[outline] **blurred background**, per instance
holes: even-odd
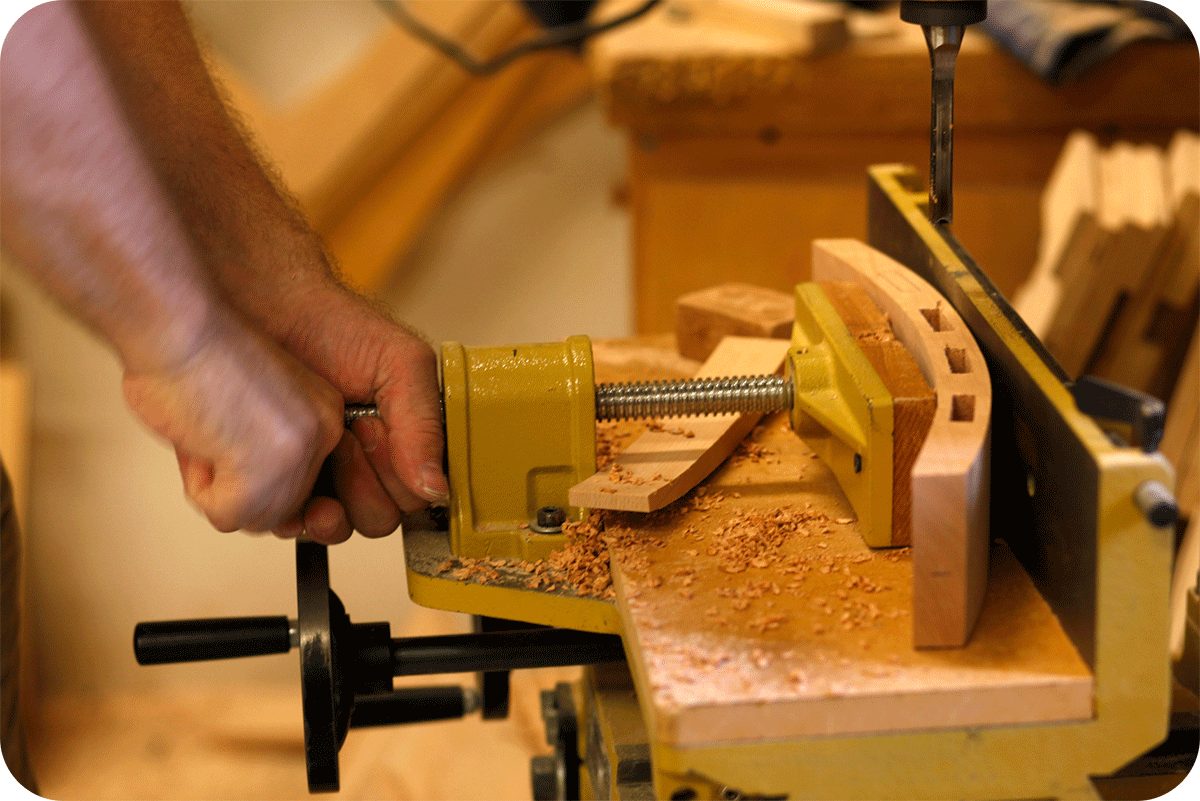
[[[882,162],[928,163],[928,57],[918,28],[900,24],[893,5],[669,0],[643,20],[588,43],[581,53],[562,48],[521,59],[491,77],[474,77],[400,28],[371,0],[188,0],[194,22],[228,97],[353,282],[432,339],[476,345],[553,341],[581,332],[598,339],[670,332],[675,297],[729,279],[786,289],[807,277],[807,244],[815,237],[865,236],[865,167]],[[183,498],[174,456],[132,417],[120,396],[120,368],[112,353],[40,295],[27,278],[5,261],[0,277],[4,459],[14,477],[25,532],[27,664],[24,686],[33,718],[35,765],[49,797],[286,798],[305,794],[295,655],[141,669],[133,660],[131,633],[139,620],[295,613],[294,550],[273,538],[216,533]],[[1071,131],[1165,147],[1178,130],[1197,128],[1196,50],[1168,27],[1130,29],[1128,16],[1091,22],[1121,39],[1092,63],[1071,67],[1025,62],[981,31],[970,31],[959,61],[955,231],[1003,293],[1012,296],[1035,268],[1043,225],[1042,195]],[[534,689],[563,675],[552,671],[518,678],[531,703],[500,724],[471,721],[351,733],[343,761],[343,796],[408,798],[527,797],[528,756],[543,751]],[[465,617],[416,608],[406,597],[400,537],[375,541],[356,538],[331,550],[332,583],[356,621],[390,620],[395,635],[467,630]],[[525,6],[504,0],[409,0],[405,6],[447,37],[482,55],[500,52],[540,30]],[[638,3],[611,0],[595,13],[611,15]]]

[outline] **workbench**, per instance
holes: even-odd
[[[929,56],[919,27],[900,22],[894,7],[875,14],[852,13],[847,19],[849,41],[803,48],[788,39],[726,30],[667,3],[645,19],[595,40],[589,52],[591,69],[610,121],[628,134],[628,197],[632,212],[636,330],[646,332],[671,330],[675,298],[731,279],[783,290],[808,277],[807,243],[816,238],[865,237],[866,166],[892,162],[919,165],[923,175],[929,161]],[[1008,298],[1033,266],[1038,248],[1040,196],[1069,132],[1080,127],[1103,137],[1164,144],[1176,128],[1196,129],[1200,115],[1200,63],[1194,43],[1147,43],[1132,45],[1069,86],[1051,87],[981,33],[969,28],[957,61],[955,136],[955,234]]]

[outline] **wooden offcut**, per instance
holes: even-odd
[[[917,647],[957,647],[969,640],[980,611],[988,574],[991,385],[983,355],[960,316],[935,289],[897,262],[857,240],[819,240],[813,243],[813,275],[820,280],[853,281],[859,283],[889,317],[894,336],[906,346],[937,395],[937,413],[912,468],[913,638]]]
[[[708,475],[728,457],[746,434],[761,419],[761,414],[727,414],[663,418],[616,457],[607,469],[592,475],[569,490],[568,499],[572,506],[589,508],[645,512],[657,510],[678,499]],[[767,375],[777,373],[783,365],[789,345],[785,340],[726,337],[701,368],[697,377],[714,377]]]
[[[785,339],[790,338],[795,316],[793,296],[787,293],[743,283],[728,283],[680,296],[676,303],[675,330],[677,350],[684,357],[703,361],[708,357],[725,336],[735,336]]]

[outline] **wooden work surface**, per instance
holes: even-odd
[[[692,494],[655,515],[609,514],[609,531],[622,527],[637,535],[635,545],[618,548],[612,571],[633,672],[643,693],[642,706],[655,737],[681,746],[734,741],[1086,719],[1092,716],[1093,679],[1051,611],[1005,546],[995,546],[987,592],[977,630],[966,648],[917,652],[911,644],[911,549],[869,550],[861,540],[850,508],[832,474],[792,432],[782,414],[762,421],[737,452]]]

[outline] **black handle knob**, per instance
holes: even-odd
[[[389,693],[356,697],[350,719],[350,728],[360,728],[461,718],[472,710],[467,694],[461,686],[435,686],[398,688]]]
[[[138,664],[145,665],[212,660],[248,656],[256,656],[289,652],[291,645],[289,620],[286,616],[222,618],[138,623],[134,632],[134,651]]]

